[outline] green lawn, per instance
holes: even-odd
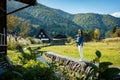
[[[110,43],[102,42],[87,42],[89,43],[84,43],[83,51],[84,55],[84,58],[87,60],[92,60],[95,56],[95,51],[98,50],[102,53],[101,61],[106,61],[106,62],[108,61],[113,63],[113,65],[118,66],[120,67],[120,42],[108,42]],[[73,45],[68,45],[64,46],[51,46],[42,48],[41,50],[50,51],[54,52],[58,54],[67,56],[77,58],[81,57],[79,55],[79,54],[77,46]]]

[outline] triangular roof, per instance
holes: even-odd
[[[45,31],[44,29],[40,29],[37,35],[36,34],[36,38],[40,38],[39,39],[43,38],[47,38],[51,39]],[[43,37],[43,35],[44,35],[44,36]]]

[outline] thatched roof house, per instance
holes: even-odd
[[[40,30],[36,36],[36,38],[40,39],[42,41],[40,42],[46,43],[50,43],[52,45],[65,45],[65,43],[67,39],[67,37],[65,35],[59,34],[52,38],[53,37],[48,36],[47,32],[43,29],[40,29]]]
[[[37,35],[36,34],[36,38],[40,39],[42,43],[50,43],[51,41],[51,39],[45,31],[44,29],[40,29]]]

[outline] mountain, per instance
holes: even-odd
[[[71,14],[64,12],[60,10],[50,8],[45,6],[41,4],[39,4],[36,6],[27,8],[18,12],[14,13],[13,15],[17,16],[26,20],[28,20],[32,23],[30,24],[38,25],[39,25],[37,29],[32,29],[35,30],[31,32],[32,35],[36,35],[38,32],[40,28],[42,28],[46,30],[50,36],[54,37],[55,35],[60,34],[64,34],[68,36],[74,36],[76,34],[77,30],[77,29],[81,28],[81,27],[72,21],[72,17],[73,18]],[[8,8],[8,12],[10,12],[10,10],[14,10],[14,9],[22,6],[20,4],[15,2],[16,1],[8,1],[7,6],[8,6],[7,10]],[[14,7],[14,4],[18,5],[16,6],[18,7]],[[74,30],[75,32],[72,31]],[[34,25],[30,25],[32,26]]]
[[[105,31],[112,29],[114,26],[119,27],[120,27],[120,18],[117,18],[110,15],[104,15],[91,13],[87,13],[85,14],[76,14],[74,17],[73,22],[74,22],[80,26],[84,27],[84,29],[88,29],[93,30],[96,28],[100,29],[101,31],[101,32],[105,33]]]
[[[77,31],[80,27],[81,28],[85,30],[94,30],[96,28],[100,29],[100,30],[102,34],[103,37],[105,33],[108,30],[112,29],[112,27],[117,25],[117,27],[120,27],[120,18],[116,18],[112,16],[108,15],[95,14],[91,13],[83,14],[70,14],[61,10],[57,9],[50,8],[41,4],[39,4],[36,6],[27,8],[23,10],[17,12],[12,15],[14,15],[19,17],[30,22],[31,24],[31,28],[32,26],[31,33],[29,33],[33,36],[35,36],[38,32],[40,28],[41,28],[45,29],[50,36],[53,37],[58,34],[63,34],[67,36],[70,36],[75,37],[76,33],[77,35]],[[24,6],[23,4],[18,3],[14,1],[10,1],[8,0],[7,5],[7,11],[10,12],[10,11],[18,8]]]

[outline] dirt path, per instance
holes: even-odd
[[[70,57],[57,54],[53,52],[47,52],[45,53],[50,54],[63,58],[67,58],[65,59],[71,60],[76,62],[80,62],[79,59],[81,58],[74,58]],[[88,62],[88,60],[83,60],[83,62]]]

